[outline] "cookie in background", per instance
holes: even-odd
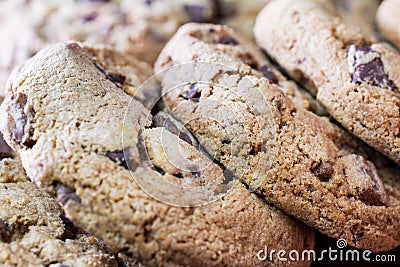
[[[376,19],[379,29],[384,36],[400,49],[400,19],[399,15],[400,11],[400,0],[385,0],[379,7],[378,11],[376,15]]]
[[[70,40],[84,41],[107,44],[122,53],[134,56],[151,64],[156,58],[164,45],[181,24],[192,21],[201,22],[213,22],[216,17],[216,9],[213,0],[180,0],[162,1],[126,0],[98,1],[84,1],[66,0],[44,1],[39,0],[25,1],[4,0],[0,2],[0,45],[1,49],[0,56],[0,95],[4,95],[5,85],[8,76],[14,68],[32,56],[41,49],[50,44]]]

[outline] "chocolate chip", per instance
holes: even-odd
[[[176,173],[171,174],[175,177],[179,179],[183,179],[183,174],[180,172]]]
[[[187,15],[188,15],[191,22],[195,22],[202,23],[211,22],[210,14],[210,10],[208,6],[199,4],[185,4],[184,7],[184,9]]]
[[[377,86],[388,89],[392,90],[396,88],[392,80],[390,80],[388,76],[384,71],[384,67],[382,62],[378,57],[372,61],[366,64],[362,64],[356,68],[354,74],[353,72],[352,81],[354,83],[361,84],[362,80],[373,86]]]
[[[259,64],[252,54],[248,53],[246,53],[238,55],[239,60],[243,62],[245,64],[249,66],[254,69],[258,69]]]
[[[272,70],[268,65],[264,65],[260,67],[259,70],[264,76],[266,78],[273,83],[276,84],[278,83],[278,79],[274,72]]]
[[[115,162],[120,166],[124,167],[125,169],[129,170],[128,165],[125,158],[124,153],[124,151],[118,150],[116,151],[110,152],[106,152],[106,157],[107,157],[114,162]]]
[[[143,0],[143,3],[149,6],[152,5],[152,4],[154,0]]]
[[[83,16],[82,20],[84,24],[85,23],[92,21],[96,19],[98,15],[96,12],[93,12],[84,16]]]
[[[223,139],[222,142],[222,144],[227,145],[231,144],[231,140],[227,139]]]
[[[2,133],[0,131],[0,160],[5,158],[9,158],[14,156],[13,151],[4,140],[3,137]]]
[[[106,74],[106,79],[107,79],[116,84],[123,85],[124,85],[124,84],[126,80],[126,76],[122,75],[123,74],[113,73],[108,73],[110,74]]]
[[[81,199],[76,194],[74,189],[60,183],[59,185],[58,183],[56,187],[57,191],[57,201],[64,205],[70,200],[75,201],[73,202],[81,203]]]
[[[383,205],[387,202],[386,201],[385,195],[386,197],[385,191],[382,184],[381,184],[380,180],[377,176],[377,174],[374,170],[371,163],[371,165],[368,165],[360,166],[360,170],[369,178],[372,186],[370,188],[366,188],[361,192],[359,192],[359,199],[368,204],[377,205]]]
[[[251,147],[251,151],[250,149],[249,155],[250,155],[254,156],[259,154],[262,150],[262,143],[255,143],[257,144],[253,144]]]
[[[223,44],[226,45],[231,45],[235,46],[239,44],[238,41],[231,36],[227,34],[223,34],[225,35],[220,36],[217,41],[217,43]]]
[[[352,64],[354,68],[354,72],[352,74],[352,82],[358,84],[365,82],[373,86],[377,86],[386,89],[392,90],[397,89],[393,81],[389,79],[388,75],[384,72],[384,65],[382,61],[378,52],[374,51],[368,46],[364,46],[352,45],[349,49],[349,59]],[[363,63],[370,57],[371,59],[369,62]]]
[[[13,95],[11,99],[12,103],[10,107],[10,114],[13,119],[14,123],[14,128],[12,132],[12,139],[19,144],[22,142],[25,132],[25,127],[27,120],[26,114],[24,112],[24,108],[27,102],[27,97],[25,94],[19,93],[17,95]]]
[[[190,89],[185,91],[181,94],[182,97],[188,100],[195,101],[193,102],[198,102],[201,95],[201,92],[196,88],[196,84],[191,84],[190,87]]]
[[[192,145],[192,142],[189,136],[183,132],[179,130],[179,129],[172,121],[168,116],[164,115],[157,115],[153,117],[152,122],[152,126],[155,127],[163,127],[167,130],[173,134],[177,135],[179,138],[191,145]]]
[[[153,166],[154,170],[163,176],[164,176],[166,172],[162,169],[156,166]]]
[[[11,232],[12,230],[8,223],[0,218],[0,240],[1,242],[5,242],[7,243],[11,242],[11,236],[12,236]]]
[[[197,171],[192,171],[191,174],[197,178],[200,178],[201,176],[201,172]]]
[[[319,163],[314,163],[312,167],[311,166],[311,170],[315,176],[317,176],[320,180],[324,181],[328,181],[330,179],[334,172],[334,170],[331,164],[326,162],[317,162]]]
[[[22,145],[28,148],[33,148],[33,147],[37,142],[36,140],[32,139],[33,133],[33,128],[30,128],[28,132],[28,135],[26,135],[23,142],[22,141]]]
[[[351,154],[342,158],[343,163],[345,167],[344,169],[346,177],[349,190],[349,194],[369,205],[384,205],[387,201],[387,194],[385,190],[384,186],[378,175],[375,165],[368,161],[363,157],[359,155]]]

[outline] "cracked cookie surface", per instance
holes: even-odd
[[[177,139],[173,134],[179,126],[160,127],[169,131],[163,136],[179,143],[171,145],[183,148],[187,172],[178,172],[170,162],[180,163],[174,158],[167,162],[159,151],[160,125],[171,124],[165,119],[152,120],[149,110],[140,102],[135,100],[116,83],[109,80],[97,66],[102,64],[100,57],[93,57],[84,46],[76,43],[66,43],[48,48],[40,52],[20,68],[12,77],[10,90],[11,94],[2,105],[2,128],[8,141],[18,152],[30,178],[40,187],[55,195],[69,219],[85,230],[101,238],[116,251],[120,251],[138,258],[142,262],[150,266],[168,266],[172,265],[211,266],[269,266],[273,264],[287,266],[286,262],[259,262],[255,253],[266,245],[279,249],[310,249],[313,245],[313,231],[253,194],[241,183],[233,181],[232,188],[227,194],[207,205],[191,208],[182,208],[165,204],[151,197],[136,184],[131,175],[164,190],[160,185],[163,180],[180,185],[200,184],[210,179],[217,180],[224,171],[187,142],[190,138],[179,134]],[[190,169],[192,161],[205,163],[204,175]],[[16,125],[24,125],[21,142],[16,141]],[[143,156],[149,157],[153,167],[146,165],[142,160]],[[298,266],[308,266],[310,262],[298,262]]]
[[[399,216],[400,206],[398,165],[393,168],[391,179],[379,173],[376,167],[366,155],[348,147],[342,139],[345,135],[326,119],[306,111],[301,105],[294,105],[291,98],[284,94],[280,86],[263,77],[248,63],[244,63],[236,54],[244,49],[245,43],[240,41],[216,43],[215,40],[227,39],[226,35],[229,31],[225,26],[189,24],[183,26],[165,47],[156,64],[156,71],[175,65],[177,70],[167,69],[162,77],[163,95],[165,105],[177,119],[186,124],[191,132],[208,151],[212,155],[235,175],[275,205],[325,234],[335,238],[345,238],[350,245],[377,251],[390,250],[400,244],[399,227]],[[185,97],[187,91],[193,87],[197,89],[196,99]],[[193,60],[193,68],[188,70],[181,63]],[[188,81],[202,81],[188,86],[177,86]],[[204,62],[210,62],[204,68]],[[217,63],[226,61],[226,65]]]
[[[263,9],[256,20],[255,35],[258,44],[272,57],[295,79],[309,89],[326,108],[332,116],[350,131],[367,143],[400,164],[400,139],[399,135],[400,119],[400,74],[397,67],[400,62],[400,54],[386,44],[377,42],[374,38],[347,24],[332,12],[332,8],[327,1],[316,1],[302,0],[298,1],[285,0],[272,2]]]
[[[60,207],[55,199],[35,186],[26,175],[19,158],[13,158],[7,157],[0,160],[0,265],[6,266],[116,266],[122,265],[127,266],[141,266],[135,261],[123,255],[114,255],[102,242],[74,227],[72,223],[66,219]]]
[[[153,0],[149,1],[141,0],[82,1],[70,0],[43,1],[39,0],[27,1],[5,0],[0,2],[0,33],[3,37],[0,41],[2,49],[0,56],[0,94],[4,95],[4,89],[7,78],[13,69],[35,54],[39,50],[50,44],[72,40],[107,44],[124,54],[133,56],[152,64],[164,45],[180,25],[190,21],[203,22],[212,22],[216,14],[214,2],[210,0],[175,0],[165,1]]]

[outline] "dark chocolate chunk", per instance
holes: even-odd
[[[86,23],[92,21],[96,19],[98,15],[96,12],[92,12],[92,13],[84,15],[82,19],[83,23]]]
[[[232,45],[235,46],[239,44],[238,41],[231,36],[227,34],[223,34],[225,35],[220,36],[218,39],[217,43],[228,45]]]
[[[106,74],[106,78],[112,82],[116,84],[124,85],[124,84],[126,80],[126,76],[122,75],[123,74],[113,73],[108,73],[110,74]]]
[[[379,87],[392,90],[396,88],[392,80],[390,80],[388,76],[384,71],[384,67],[382,62],[378,57],[372,61],[365,64],[362,64],[356,67],[354,74],[353,72],[352,81],[354,83],[360,84],[364,81],[373,86],[379,86]]]
[[[143,0],[143,3],[150,6],[153,2],[155,0]]]
[[[152,122],[152,126],[155,127],[163,127],[167,130],[173,134],[177,135],[179,138],[191,145],[192,145],[192,142],[189,136],[183,132],[179,130],[179,129],[172,121],[168,116],[162,115],[157,115],[153,117]]]
[[[11,238],[12,234],[11,232],[12,230],[8,223],[0,218],[0,240],[1,242],[5,242],[7,243],[11,242]]]
[[[28,132],[28,135],[25,135],[24,142],[23,140],[22,145],[28,148],[33,148],[33,146],[38,142],[32,138],[34,133],[34,132],[33,128],[30,128]]]
[[[185,91],[181,94],[182,97],[188,100],[195,101],[193,102],[198,102],[201,95],[201,92],[196,88],[196,84],[191,84],[190,87],[190,89]]]
[[[56,186],[57,192],[57,201],[63,205],[64,205],[69,201],[67,200],[71,200],[78,203],[81,203],[81,199],[76,194],[74,189],[60,183]]]
[[[356,56],[354,59],[354,66],[356,66],[354,72],[352,76],[352,82],[358,84],[365,82],[373,86],[377,86],[386,89],[394,90],[396,87],[393,81],[389,79],[388,75],[384,72],[384,66],[382,61],[380,58],[376,58],[369,62],[364,64],[358,64]],[[356,51],[360,51],[366,54],[372,51],[370,47],[366,46],[354,46]]]
[[[252,54],[248,53],[246,53],[238,55],[239,60],[240,60],[245,64],[249,66],[254,69],[258,69],[259,64]]]
[[[367,164],[365,165],[360,165],[360,169],[362,173],[366,175],[369,179],[371,186],[363,189],[363,190],[359,192],[359,199],[368,204],[375,205],[384,205],[386,202],[386,195],[385,190],[375,169],[372,164]]]
[[[201,172],[197,171],[192,171],[191,174],[197,178],[200,178],[201,176]]]
[[[260,67],[259,70],[264,76],[266,78],[270,81],[275,84],[278,83],[278,79],[274,72],[272,70],[268,65],[264,65]]]
[[[12,132],[12,136],[13,140],[19,144],[22,142],[25,132],[25,127],[27,120],[26,114],[24,112],[24,108],[27,102],[27,97],[25,94],[19,93],[17,95],[13,95],[11,99],[12,103],[10,107],[10,114],[13,119],[14,123],[14,128]]]
[[[0,131],[0,160],[6,158],[12,157],[14,156],[13,151],[4,140],[3,137],[2,133]]]
[[[313,175],[317,176],[320,180],[324,181],[328,181],[334,173],[334,170],[331,164],[326,162],[319,162],[312,165],[311,171],[315,174]]]
[[[210,14],[210,9],[208,6],[199,4],[185,4],[184,7],[185,13],[188,15],[191,22],[195,22],[202,23],[211,22],[212,19],[209,14]]]
[[[118,150],[116,151],[110,152],[106,152],[106,155],[109,159],[128,170],[129,170],[128,165],[125,158],[124,153],[124,151]]]

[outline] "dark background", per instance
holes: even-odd
[[[369,261],[371,262],[362,261],[362,252],[365,250],[360,250],[360,262],[350,261],[330,261],[326,252],[324,255],[324,261],[314,262],[312,263],[311,267],[333,267],[344,266],[367,267],[395,266],[400,266],[400,246],[394,250],[387,252],[373,253],[368,256],[371,260],[377,255],[395,255],[397,261],[393,262],[377,262]],[[317,257],[320,255],[322,250],[326,249],[326,250],[330,247],[333,249],[337,249],[337,240],[326,236],[318,232],[317,231],[315,238],[315,249]],[[342,248],[344,256],[346,250],[352,250],[356,248],[350,247]]]

